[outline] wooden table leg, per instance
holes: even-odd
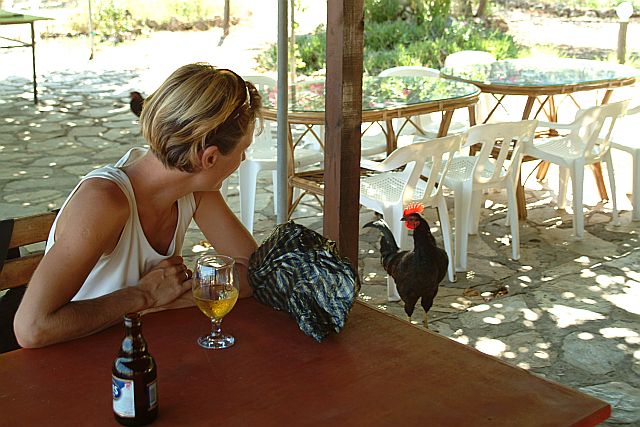
[[[524,189],[522,181],[521,173],[519,177],[518,175],[518,180],[516,188],[516,197],[518,209],[518,218],[524,221],[527,217],[526,202]],[[522,120],[528,120],[534,104],[536,97],[534,96],[528,96],[522,116]]]
[[[452,119],[453,111],[454,110],[446,110],[442,118],[437,136],[440,138],[446,136]]]
[[[555,101],[553,96],[549,96],[548,99],[549,111],[547,117],[549,121],[553,122],[557,122],[557,109],[555,105]],[[544,180],[550,166],[550,162],[544,160],[539,166],[536,175],[536,180],[540,181]],[[557,135],[553,129],[550,129],[550,135]]]
[[[609,199],[605,185],[603,179],[601,164],[602,163],[599,162],[591,164],[591,168],[597,185],[598,191],[600,195],[602,201],[608,201]]]
[[[474,126],[477,124],[476,117],[476,106],[474,105],[472,105],[468,107],[470,127]]]
[[[397,147],[397,140],[393,126],[393,119],[388,117],[385,121],[387,129],[386,137],[387,149],[387,155],[391,154]]]
[[[613,92],[613,90],[611,89],[607,89],[603,98],[601,102],[601,106],[602,105],[608,104],[610,98]]]
[[[535,103],[536,97],[534,96],[528,96],[523,113],[522,118],[522,120],[528,120],[533,107],[534,101]]]
[[[518,210],[518,218],[521,219],[526,220],[527,217],[526,202],[524,189],[520,175],[518,176],[518,180],[516,188],[516,198]]]
[[[549,121],[553,122],[557,122],[557,109],[555,105],[555,101],[553,96],[551,95],[548,100],[549,110],[548,117]]]
[[[544,180],[548,171],[550,164],[550,162],[546,161],[542,161],[539,166],[536,174],[536,178],[539,182],[540,181]]]
[[[601,163],[598,162],[591,165],[591,168],[594,176],[601,200],[604,201],[608,201],[609,199],[603,178]],[[607,89],[600,105],[604,105],[608,103],[612,94],[612,89]]]

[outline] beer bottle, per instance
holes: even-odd
[[[146,342],[141,332],[141,316],[137,313],[130,313],[124,316],[125,335],[118,354],[113,364],[112,376],[113,409],[116,420],[121,424],[128,426],[137,426],[151,423],[157,416],[158,410],[157,387],[157,368],[154,360],[148,351]]]

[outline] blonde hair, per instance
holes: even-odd
[[[151,95],[145,99],[140,119],[142,135],[149,144],[151,150],[165,166],[187,172],[192,172],[199,167],[199,155],[208,146],[216,146],[223,155],[230,153],[247,133],[253,131],[256,119],[261,119],[261,97],[256,88],[231,70],[219,69],[205,63],[195,63],[180,67]]]

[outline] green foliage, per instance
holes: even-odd
[[[450,10],[451,0],[365,0],[365,21],[369,23],[381,23],[398,20],[412,21],[417,24],[421,24],[429,21],[433,18],[447,16]]]
[[[366,48],[373,51],[390,50],[394,49],[398,46],[407,46],[414,42],[426,39],[429,35],[429,25],[415,25],[406,21],[396,20],[396,21],[365,23],[364,43]]]
[[[144,21],[148,19],[156,21],[161,24],[168,23],[174,18],[182,22],[190,22],[200,19],[207,18],[211,18],[215,15],[222,16],[224,4],[224,0],[122,0],[118,0],[123,7],[130,11],[135,18],[140,21]],[[231,2],[231,15],[237,15],[241,12],[237,8],[236,2]],[[94,4],[99,4],[107,0],[94,0]]]
[[[326,53],[326,31],[324,26],[319,26],[313,34],[302,35],[297,38],[296,49],[296,55],[297,69],[303,73],[309,75],[321,68],[324,68]]]
[[[94,18],[94,31],[102,35],[102,39],[112,39],[118,41],[122,40],[125,34],[133,32],[135,22],[131,14],[124,3],[116,0],[107,0],[98,3]]]
[[[417,7],[417,11],[424,10],[425,16],[425,21],[429,21],[433,18],[439,18],[448,16],[450,12],[451,6],[451,0],[429,0],[425,2],[424,9]],[[419,20],[418,23],[422,23]]]
[[[173,20],[185,23],[191,23],[205,18],[222,15],[223,5],[223,0],[165,0],[161,1],[153,0],[93,0],[93,17],[94,31],[105,39],[109,39],[117,42],[140,32],[144,22],[149,19],[155,21],[160,25],[167,25]],[[86,16],[78,15],[69,21],[69,25],[75,30],[81,32],[87,32]],[[232,8],[232,14],[240,14]]]
[[[365,22],[380,23],[388,21],[392,21],[398,19],[402,10],[401,6],[397,0],[365,0]]]
[[[296,36],[296,72],[306,75],[310,75],[319,70],[324,68],[326,63],[326,30],[322,24],[311,34],[300,35]],[[256,58],[259,66],[262,70],[277,70],[277,45],[274,44]]]
[[[407,1],[402,4],[414,3],[414,14],[407,18],[400,9],[391,6],[400,4],[398,0],[367,0],[368,9],[364,15],[371,19],[365,21],[364,48],[364,72],[370,75],[376,75],[385,68],[404,65],[420,65],[441,69],[445,57],[451,53],[462,50],[484,50],[490,52],[497,58],[517,57],[520,49],[513,37],[487,25],[484,20],[459,20],[446,16],[432,16],[430,12],[419,16],[419,4],[433,9],[434,1]],[[296,36],[296,51],[297,73],[310,75],[326,67],[325,56],[325,30],[322,26],[317,28],[313,34]],[[275,70],[277,66],[277,49],[275,45],[256,58],[260,67],[264,70]],[[416,19],[425,19],[418,25]]]
[[[407,23],[399,27],[397,22],[378,24],[382,27],[387,25],[391,28],[382,28],[373,27],[375,34],[384,34],[386,45],[377,42],[378,35],[369,36],[373,42],[365,45],[364,68],[368,74],[375,75],[384,69],[396,66],[413,65],[420,65],[436,68],[441,68],[445,57],[451,53],[462,50],[484,50],[489,52],[499,59],[510,57],[517,57],[519,49],[512,37],[497,30],[486,28],[482,23],[460,21],[452,19],[435,18],[430,22],[418,27]],[[391,38],[391,34],[398,34],[396,38]]]
[[[179,17],[178,19],[182,21],[190,22],[195,21],[202,18],[205,14],[205,9],[201,1],[179,0],[173,0],[169,2],[169,7],[174,10],[173,16]]]

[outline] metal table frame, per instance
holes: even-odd
[[[6,40],[15,44],[0,46],[0,47],[5,49],[14,48],[31,47],[32,53],[32,73],[34,104],[37,104],[37,80],[36,69],[35,40],[35,35],[34,22],[41,20],[50,20],[51,18],[28,15],[0,10],[0,25],[8,25],[29,24],[31,33],[31,43],[30,43],[17,39],[1,36],[0,39]]]

